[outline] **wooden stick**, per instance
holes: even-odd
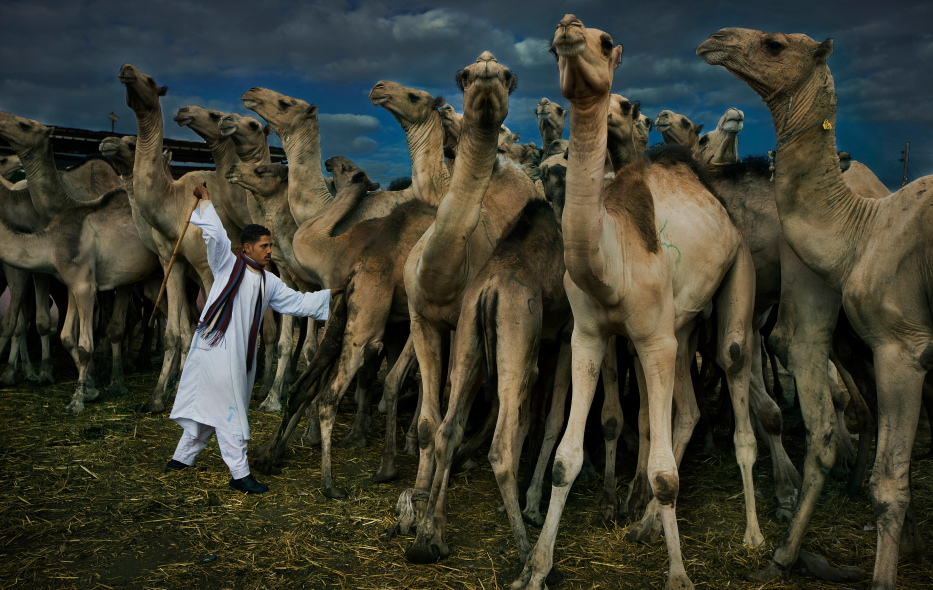
[[[191,222],[191,216],[200,204],[201,199],[196,199],[194,205],[189,213],[186,223],[183,227],[165,271],[165,275],[162,282],[149,323],[149,328],[154,327],[161,300],[165,293],[169,276],[187,229]]]

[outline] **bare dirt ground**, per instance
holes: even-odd
[[[0,587],[38,589],[249,589],[344,588],[485,589],[506,588],[520,571],[517,552],[489,465],[479,454],[480,467],[453,476],[449,496],[448,535],[452,556],[436,565],[412,565],[403,557],[412,537],[387,538],[399,493],[414,482],[416,458],[400,456],[400,478],[391,484],[375,485],[368,479],[379,463],[382,423],[378,414],[369,448],[335,450],[335,476],[351,495],[344,501],[327,500],[319,491],[318,450],[293,444],[280,476],[258,476],[272,491],[253,497],[228,489],[229,475],[213,442],[201,456],[198,469],[162,474],[181,430],[167,415],[139,414],[134,408],[148,398],[156,373],[129,375],[130,394],[117,397],[105,393],[80,416],[63,415],[75,383],[67,380],[45,388],[25,385],[0,391]],[[696,439],[688,450],[682,470],[678,516],[687,571],[698,588],[775,589],[838,589],[858,586],[827,583],[799,575],[765,584],[744,583],[743,574],[763,567],[787,526],[775,520],[769,457],[761,444],[756,472],[759,517],[767,540],[763,549],[743,547],[744,516],[739,471],[726,445],[714,455],[704,454]],[[624,537],[628,521],[611,528],[597,523],[600,477],[575,484],[563,517],[554,561],[565,578],[555,589],[664,588],[667,559],[663,546],[629,543]],[[856,565],[871,573],[875,547],[874,522],[866,485],[858,496],[849,497],[841,482],[829,482],[803,547],[828,558],[833,565]],[[919,526],[927,546],[932,548],[933,461],[926,457],[930,433],[924,424],[918,435],[912,481]],[[933,566],[901,560],[897,588],[933,588]],[[252,410],[253,448],[268,440],[281,418]],[[787,417],[788,446],[798,465],[802,454],[802,427]],[[619,501],[624,500],[635,457],[624,452],[620,459]],[[336,434],[339,439],[350,428],[352,400],[346,400]],[[410,408],[398,423],[407,427]]]

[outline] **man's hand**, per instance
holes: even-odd
[[[193,193],[194,196],[201,200],[208,200],[210,199],[207,187],[206,186],[206,182],[204,182],[194,188]]]
[[[344,292],[355,274],[356,270],[354,269],[341,285],[330,289],[332,297],[333,296]]]

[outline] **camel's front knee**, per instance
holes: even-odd
[[[655,497],[661,505],[673,505],[676,501],[679,491],[679,477],[676,472],[669,472],[659,471],[652,474],[650,479],[653,492]]]
[[[744,342],[737,339],[727,339],[726,344],[720,351],[721,366],[729,373],[734,374],[744,369],[748,364],[750,360],[750,352]]]
[[[582,467],[583,459],[582,449],[571,453],[563,450],[559,447],[557,451],[552,469],[552,485],[556,487],[564,487],[571,484],[579,473]]]

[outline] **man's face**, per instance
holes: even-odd
[[[247,243],[243,245],[244,253],[255,262],[264,266],[271,262],[273,241],[271,236],[264,235],[257,241],[253,243]]]

